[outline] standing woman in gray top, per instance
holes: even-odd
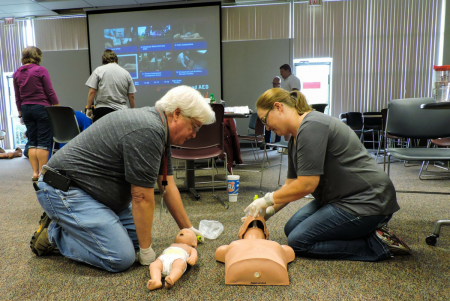
[[[284,186],[280,189],[252,202],[246,209],[246,213],[255,216],[263,213],[266,220],[289,203],[302,198],[311,193],[315,199],[294,214],[284,227],[289,244],[299,256],[318,258],[366,261],[376,261],[386,259],[395,255],[410,254],[410,248],[386,226],[395,211],[399,210],[394,186],[387,175],[380,169],[351,128],[335,118],[312,110],[302,93],[297,91],[289,92],[282,89],[270,89],[259,98],[256,104],[258,115],[267,129],[271,129],[278,135],[292,134],[288,147],[288,175]]]
[[[102,66],[96,68],[87,81],[86,84],[89,88],[88,100],[86,108],[86,115],[94,121],[96,121],[105,115],[115,111],[128,108],[127,101],[128,100],[131,108],[135,108],[134,94],[136,91],[133,81],[129,72],[120,66],[118,64],[118,58],[114,51],[107,49],[102,53]],[[91,109],[95,98],[95,112]]]

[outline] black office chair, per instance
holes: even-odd
[[[366,141],[364,135],[363,138],[363,143],[366,142],[372,142],[373,150],[375,150],[375,143],[381,144],[380,143],[378,139],[380,132],[383,128],[382,123],[382,113],[380,112],[365,112],[362,114],[363,118],[363,133],[371,133],[372,135],[372,140],[370,141]]]
[[[327,104],[311,104],[311,107],[315,110],[319,112],[324,113],[326,108],[329,105]]]
[[[424,139],[436,139],[442,137],[450,137],[450,120],[447,110],[429,110],[421,109],[421,104],[427,104],[434,103],[434,98],[412,98],[408,99],[390,100],[387,120],[385,140],[387,134],[403,138]],[[390,157],[392,156],[402,160],[415,161],[450,161],[450,149],[446,148],[387,148],[388,166],[388,176],[390,172]],[[432,235],[426,238],[427,245],[435,245],[440,234],[441,227],[445,225],[450,225],[450,220],[440,220],[436,222]],[[426,191],[413,191],[417,193],[431,193]],[[421,170],[423,169],[423,164]]]
[[[53,135],[53,149],[52,154],[56,153],[55,147],[55,143],[67,143],[80,133],[79,127],[77,122],[76,117],[74,110],[70,107],[58,106],[45,107],[50,121]]]
[[[363,141],[363,124],[362,113],[358,112],[347,112],[345,116],[346,120],[346,124],[357,134],[359,134],[360,140]]]

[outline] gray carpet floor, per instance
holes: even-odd
[[[238,203],[231,203],[228,210],[214,199],[211,191],[200,192],[202,199],[197,201],[187,193],[182,194],[184,205],[192,223],[198,228],[200,220],[218,220],[224,225],[225,231],[215,240],[208,240],[198,246],[199,260],[195,266],[189,268],[171,290],[148,291],[146,284],[150,277],[148,268],[136,263],[125,272],[114,274],[56,255],[37,257],[30,251],[29,242],[32,235],[37,229],[42,211],[36,199],[31,182],[31,168],[27,158],[17,158],[9,160],[0,160],[0,300],[214,300],[450,300],[450,228],[444,228],[436,246],[432,247],[425,244],[425,237],[431,234],[434,222],[439,219],[450,218],[450,195],[410,194],[401,192],[397,196],[401,209],[390,222],[390,227],[409,244],[413,251],[412,256],[401,256],[377,263],[309,259],[298,257],[288,266],[290,286],[227,286],[224,282],[224,264],[215,261],[214,254],[218,247],[236,240],[243,210],[259,192],[260,173],[247,172],[252,166],[236,166],[235,173],[241,176]],[[404,167],[402,163],[392,163],[391,176],[397,189],[450,192],[449,180],[419,181],[418,176],[419,165]],[[178,230],[175,223],[169,214],[159,215],[160,200],[158,195],[153,232],[153,247],[158,255],[172,242]],[[282,244],[286,244],[283,226],[292,214],[310,200],[302,199],[289,205],[268,222],[270,238]],[[271,191],[277,188],[278,166],[264,172],[263,191]],[[268,154],[273,165],[279,162],[279,153],[272,151]],[[253,156],[247,148],[242,150],[245,162],[251,162]],[[287,160],[285,156],[282,168],[282,181],[285,177]],[[216,194],[226,200],[226,190],[218,190]],[[223,179],[224,169],[219,169],[219,178]]]

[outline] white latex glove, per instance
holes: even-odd
[[[87,110],[86,108],[86,116],[91,119],[95,118],[94,117],[93,113],[93,109],[92,108],[88,108]]]
[[[198,237],[197,237],[197,241],[199,242],[203,242],[204,241],[204,237],[202,233],[198,230],[192,226],[192,227],[188,229],[192,230],[195,234],[196,236],[199,236],[201,237],[201,240],[198,239]]]
[[[266,208],[264,218],[266,221],[275,214],[275,210],[273,206],[268,206],[270,207]]]
[[[273,206],[270,206],[265,209],[261,209],[259,213],[262,216],[264,216],[264,218],[266,221],[275,214],[275,210]],[[241,218],[241,220],[243,223],[246,219],[248,215],[247,213],[245,216]]]
[[[139,257],[139,261],[141,264],[142,265],[149,265],[156,260],[156,255],[154,251],[151,246],[147,249],[144,249],[140,248]]]
[[[244,211],[246,215],[250,215],[254,217],[258,217],[258,214],[264,215],[265,213],[265,209],[270,206],[274,204],[273,193],[266,193],[266,194],[263,198],[259,198],[253,201]]]

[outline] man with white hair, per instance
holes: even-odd
[[[189,228],[199,235],[203,235],[193,227],[184,209],[180,195],[174,181],[170,145],[181,145],[187,140],[195,137],[197,132],[203,124],[212,124],[215,120],[215,113],[198,91],[186,86],[180,86],[170,90],[152,107],[116,111],[105,116],[81,133],[55,154],[43,169],[36,192],[38,200],[45,212],[41,218],[39,230],[34,234],[30,243],[32,251],[39,257],[57,248],[61,254],[71,259],[89,264],[111,272],[119,272],[127,269],[135,262],[135,250],[139,249],[139,260],[141,264],[148,265],[155,260],[155,253],[151,247],[152,237],[152,225],[155,206],[154,186],[157,182],[161,192],[165,191],[164,200],[169,211],[177,223],[180,229]]]

